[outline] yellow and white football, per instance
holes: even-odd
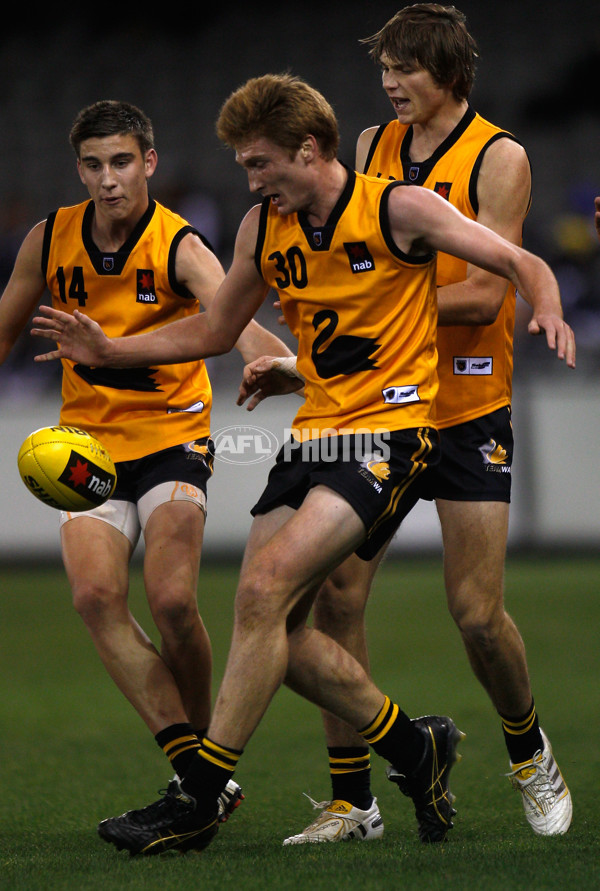
[[[54,426],[38,429],[27,436],[18,453],[18,467],[21,478],[31,493],[43,503],[56,509],[72,512],[89,510],[102,504],[112,495],[116,484],[116,470],[110,454],[95,437],[83,430],[67,426]]]

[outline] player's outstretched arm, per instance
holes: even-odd
[[[51,307],[40,306],[41,315],[33,318],[32,335],[56,341],[59,346],[56,350],[34,357],[38,362],[64,358],[90,366],[119,367],[135,367],[186,362],[228,352],[249,319],[245,314],[238,332],[233,326],[235,321],[232,313],[230,325],[225,314],[220,312],[219,304],[217,299],[207,312],[175,321],[146,333],[124,337],[108,338],[96,322],[76,309],[72,315]],[[225,290],[225,281],[220,292]]]
[[[534,333],[536,324],[545,332],[548,345],[570,367],[575,367],[575,346],[573,333],[568,325],[557,315],[552,322],[549,317],[560,304],[560,294],[557,281],[550,267],[539,257],[513,244],[485,226],[468,219],[433,191],[416,186],[399,186],[392,191],[389,203],[390,224],[395,241],[402,250],[413,253],[427,248],[443,251],[509,280],[532,307],[537,307],[537,320],[532,327]]]
[[[77,310],[72,316],[59,310],[41,307],[42,315],[34,317],[32,334],[56,341],[59,345],[58,349],[36,357],[37,361],[65,358],[88,365],[116,367],[136,367],[160,364],[173,364],[201,359],[229,352],[262,303],[267,291],[266,285],[256,270],[250,245],[256,245],[256,232],[257,222],[250,212],[240,226],[232,265],[206,312],[175,321],[146,333],[121,338],[107,338],[98,324]]]

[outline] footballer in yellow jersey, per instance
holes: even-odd
[[[164,752],[171,776],[200,745],[197,733],[209,723],[211,707],[212,656],[210,638],[198,610],[198,576],[204,531],[207,482],[213,469],[207,442],[211,393],[204,363],[107,371],[65,360],[63,364],[63,405],[59,423],[83,427],[96,434],[112,455],[117,468],[117,487],[109,500],[92,511],[59,514],[61,550],[74,604],[110,677]],[[80,110],[69,134],[80,178],[91,200],[72,207],[63,207],[33,227],[21,244],[11,276],[0,301],[0,363],[4,360],[47,287],[54,307],[61,307],[72,320],[77,309],[89,313],[116,334],[161,328],[170,321],[199,315],[199,301],[205,307],[213,297],[224,274],[218,259],[184,220],[149,198],[148,183],[157,165],[152,123],[143,111],[129,103],[104,99]],[[142,532],[144,539],[144,588],[154,631],[149,635],[135,616],[129,599],[130,559]],[[228,806],[239,802],[241,791],[235,786]],[[114,736],[107,747],[120,748]]]
[[[93,510],[60,514],[61,550],[75,609],[80,615],[112,680],[146,725],[166,757],[170,774],[180,774],[201,745],[198,737],[209,724],[212,704],[212,652],[210,638],[198,609],[198,579],[205,524],[207,483],[212,471],[209,429],[211,390],[204,361],[195,359],[166,365],[138,362],[134,368],[101,369],[96,362],[63,362],[63,404],[60,423],[85,428],[96,434],[115,460],[118,483],[110,499]],[[157,166],[152,123],[142,110],[124,101],[102,100],[80,110],[68,135],[76,156],[77,172],[91,200],[61,208],[33,227],[20,247],[11,276],[0,301],[0,363],[4,360],[47,288],[54,308],[60,307],[71,322],[81,310],[117,336],[162,331],[171,323],[194,322],[211,303],[224,277],[223,266],[199,233],[181,217],[150,198],[147,185]],[[155,634],[148,635],[132,612],[129,600],[130,560],[141,534],[144,540],[144,587]],[[234,344],[247,362],[261,355],[270,345],[287,350],[281,341],[252,320]],[[220,805],[225,819],[243,796],[233,781]]]

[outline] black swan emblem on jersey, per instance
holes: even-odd
[[[339,317],[335,311],[329,310],[321,310],[315,314],[312,321],[313,326],[316,331],[323,321],[328,322],[313,342],[311,357],[319,376],[325,380],[341,374],[349,375],[357,372],[371,370],[378,367],[375,361],[369,357],[381,346],[373,338],[366,338],[350,335],[341,335],[330,341],[329,345],[319,352],[324,343],[332,336],[338,325]]]
[[[152,376],[157,370],[143,367],[131,368],[113,368],[97,367],[91,368],[81,364],[76,364],[73,369],[79,376],[93,386],[102,386],[122,390],[132,390],[142,392],[157,392],[161,390]]]

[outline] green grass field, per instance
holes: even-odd
[[[600,616],[600,560],[577,556],[568,558],[508,559],[507,603],[525,638],[538,710],[574,798],[574,821],[566,837],[536,838],[525,823],[520,800],[503,775],[509,767],[498,720],[471,672],[445,605],[439,561],[426,559],[390,560],[380,569],[368,614],[374,678],[412,716],[429,712],[450,714],[467,736],[461,746],[463,759],[451,776],[458,814],[447,844],[428,848],[418,843],[412,805],[385,779],[383,763],[374,755],[373,785],[386,823],[384,838],[374,842],[282,848],[281,839],[309,823],[313,813],[303,791],[320,801],[330,794],[324,743],[317,709],[282,689],[246,750],[236,777],[243,786],[247,800],[204,853],[135,859],[101,842],[94,829],[100,819],[149,802],[170,777],[168,766],[148,731],[106,676],[81,621],[73,611],[62,567],[4,568],[1,577],[0,726],[1,730],[0,889],[12,890],[99,889],[274,889],[462,889],[600,889],[598,631]],[[228,646],[237,567],[204,566],[199,588],[201,609],[214,641],[216,681],[221,675]],[[149,630],[139,574],[135,569],[131,597],[134,611]]]

